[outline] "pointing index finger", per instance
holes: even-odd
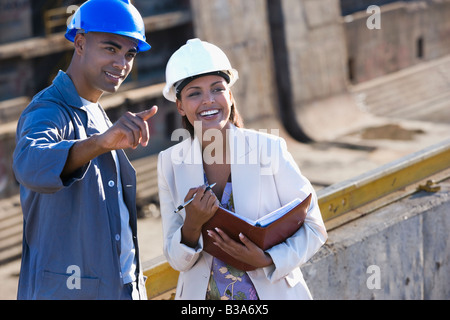
[[[156,106],[151,107],[153,108],[135,114],[145,121],[149,119],[154,116],[157,112],[158,111],[158,107]]]

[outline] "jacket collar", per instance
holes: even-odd
[[[245,130],[238,128],[232,124],[227,131],[228,136],[227,141],[229,145],[231,164],[236,164],[255,163],[256,159],[250,158],[257,155],[253,152],[256,151],[255,146],[251,143],[250,139]],[[201,142],[196,135],[194,138],[189,138],[180,143],[176,149],[176,151],[172,156],[172,160],[175,163],[182,163],[188,165],[197,165],[203,163],[202,150]],[[245,157],[251,159],[242,159]]]
[[[259,214],[260,186],[260,167],[257,144],[257,134],[249,134],[250,131],[231,126],[228,139],[230,143],[230,153],[233,195],[235,208],[236,212],[244,215],[251,219],[257,219]],[[204,182],[202,152],[200,141],[195,137],[186,139],[174,148],[171,155],[174,166],[175,181],[177,181],[178,194],[183,197],[187,194],[190,188],[201,186]]]
[[[96,128],[94,121],[89,114],[86,109],[81,100],[77,90],[71,78],[64,72],[60,70],[57,75],[53,81],[53,83],[60,95],[60,99],[67,105],[71,107],[79,109],[84,111],[86,119],[85,124],[86,128],[86,132],[88,136],[99,133],[98,128]],[[112,124],[103,109],[102,109],[105,118],[110,127]]]
[[[66,104],[80,109],[83,105],[80,98],[75,86],[70,78],[65,72],[60,70],[57,75],[53,81],[54,85],[60,94],[61,95],[60,99],[66,103]]]

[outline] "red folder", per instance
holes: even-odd
[[[204,244],[204,251],[210,254],[228,264],[242,271],[249,271],[257,269],[253,266],[242,262],[234,258],[222,250],[213,243],[213,239],[207,234],[207,230],[213,230],[217,227],[226,233],[229,237],[240,243],[239,234],[242,233],[264,251],[284,241],[300,229],[303,224],[311,202],[311,194],[301,202],[298,198],[296,203],[292,202],[275,211],[280,214],[280,217],[266,226],[260,226],[258,222],[262,221],[273,213],[270,213],[262,218],[255,222],[244,220],[235,213],[222,208],[218,209],[215,214],[202,228],[202,232]]]

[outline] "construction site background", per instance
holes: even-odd
[[[309,178],[318,191],[448,139],[450,132],[450,0],[399,1],[353,0],[133,0],[145,19],[148,41],[152,46],[151,50],[138,56],[132,73],[116,95],[105,95],[100,102],[113,122],[126,111],[138,112],[154,104],[160,106],[158,115],[150,120],[151,146],[127,152],[138,173],[139,234],[143,260],[150,260],[163,254],[156,180],[156,154],[176,142],[170,139],[172,132],[181,125],[175,105],[163,99],[164,68],[171,54],[189,39],[195,37],[214,43],[224,50],[241,77],[232,90],[247,128],[277,130],[288,142],[289,148],[303,173]],[[0,278],[4,284],[0,290],[0,299],[15,299],[21,250],[22,222],[17,184],[11,169],[17,118],[35,94],[49,85],[58,71],[67,69],[73,52],[72,44],[63,38],[66,24],[73,12],[83,1],[57,0],[0,0]],[[418,294],[404,297],[414,298],[435,297]],[[309,269],[305,274],[313,278],[314,272]],[[330,243],[336,240],[331,234]]]

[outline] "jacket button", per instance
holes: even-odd
[[[120,240],[120,235],[118,234],[115,235],[115,240],[118,241]]]
[[[111,180],[108,182],[108,186],[110,187],[114,187],[115,184],[113,180]]]

